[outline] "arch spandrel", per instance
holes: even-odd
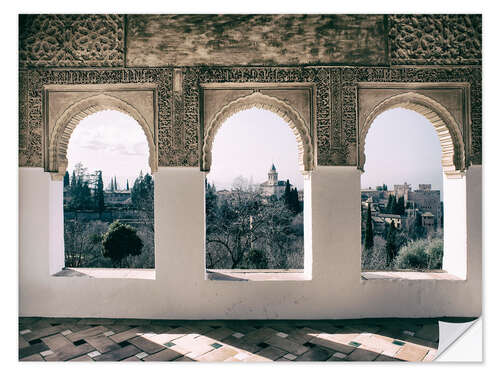
[[[428,119],[434,127],[438,136],[441,145],[442,155],[441,159],[443,171],[448,177],[461,177],[466,169],[465,149],[461,131],[459,125],[446,108],[436,101],[424,95],[414,92],[408,92],[390,97],[376,104],[360,127],[359,134],[359,147],[358,168],[363,170],[366,159],[365,150],[366,137],[371,126],[376,117],[387,110],[397,108],[402,108],[412,110],[422,115]]]
[[[314,167],[314,148],[309,128],[298,112],[292,107],[283,101],[274,97],[265,95],[257,91],[249,95],[236,99],[224,106],[216,113],[211,121],[205,129],[203,143],[201,159],[201,169],[206,172],[210,172],[212,158],[211,155],[213,143],[218,130],[226,120],[234,114],[243,110],[254,108],[259,108],[271,111],[281,117],[291,128],[297,140],[299,153],[299,165],[303,173],[311,172]]]
[[[152,173],[157,172],[158,163],[155,136],[153,129],[154,127],[150,126],[138,110],[128,103],[123,100],[107,94],[99,94],[81,100],[68,107],[59,117],[55,122],[55,125],[49,137],[48,158],[48,170],[51,174],[53,179],[58,180],[62,178],[67,168],[67,149],[71,135],[82,119],[94,113],[105,110],[115,110],[121,112],[134,118],[141,127],[145,134],[148,143],[149,153],[149,163]]]

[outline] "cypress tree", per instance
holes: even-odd
[[[63,187],[68,187],[70,183],[70,179],[68,171],[66,171],[64,177],[63,183]]]
[[[286,206],[290,206],[290,198],[291,186],[289,180],[287,179],[284,193],[283,195],[285,203],[288,205]]]
[[[95,196],[97,209],[99,213],[99,217],[101,217],[104,210],[104,193],[103,188],[102,171],[97,171],[97,179]]]
[[[402,197],[399,197],[397,202],[395,206],[394,213],[400,215],[404,215],[405,209],[405,207],[404,196],[400,196]]]
[[[396,229],[393,221],[391,221],[387,235],[386,242],[386,266],[389,266],[392,262],[395,257],[397,252],[396,233]]]
[[[390,194],[388,200],[386,207],[386,213],[392,214],[393,213],[394,205],[394,195]]]
[[[372,249],[374,244],[373,233],[372,221],[371,210],[371,205],[369,202],[368,206],[368,210],[367,213],[366,222],[365,235],[364,248],[368,250],[368,249]]]
[[[74,186],[75,188],[77,183],[76,177],[74,169],[72,173],[71,181],[70,185],[73,190]]]
[[[293,191],[293,205],[295,214],[297,214],[301,211],[301,207],[298,195],[298,191],[297,188],[294,188]]]
[[[129,183],[127,178],[126,187],[127,192],[129,189],[130,191],[129,187]]]

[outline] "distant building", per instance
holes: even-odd
[[[420,184],[418,190],[409,193],[409,201],[414,202],[415,206],[420,212],[424,213],[429,212],[433,215],[433,219],[435,220],[436,224],[440,224],[442,215],[441,208],[440,190],[432,190],[431,185],[429,184]]]
[[[285,191],[286,185],[286,181],[278,180],[278,173],[274,164],[273,163],[268,173],[268,180],[260,184],[259,186],[264,195],[269,196],[274,195],[280,197]]]
[[[402,227],[402,219],[401,215],[379,213],[378,216],[380,218],[389,224],[392,222],[393,222],[396,229],[401,229]]]
[[[122,191],[114,190],[116,191],[104,190],[104,202],[105,206],[112,206],[116,207],[118,206],[123,207],[132,205],[131,196],[131,190],[120,190]]]
[[[422,214],[422,226],[426,229],[428,233],[433,231],[435,227],[435,217],[433,214],[429,212],[424,212],[426,213]]]
[[[393,190],[387,190],[361,189],[361,207],[364,216],[369,204],[371,204],[372,216],[375,232],[379,232],[382,227],[381,222],[390,224],[393,220],[396,228],[401,229],[408,228],[410,218],[415,217],[419,212],[422,216],[422,225],[429,231],[433,231],[438,226],[442,226],[442,208],[439,190],[432,190],[432,184],[419,184],[419,188],[413,192],[411,185],[405,182],[404,184],[395,184]],[[383,213],[387,205],[390,194],[397,198],[404,197],[405,201],[405,212],[403,216]]]
[[[411,186],[405,182],[403,185],[394,185],[394,193],[397,199],[398,198],[402,196],[404,197],[405,202],[408,201],[409,197],[409,192],[411,192]]]

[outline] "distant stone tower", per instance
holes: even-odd
[[[268,180],[260,184],[260,188],[264,195],[268,196],[275,195],[279,197],[284,193],[286,186],[286,181],[282,181],[278,180],[278,173],[274,164],[273,163],[268,173]]]
[[[278,174],[275,167],[274,163],[273,163],[268,173],[268,184],[271,185],[277,185],[278,183]]]

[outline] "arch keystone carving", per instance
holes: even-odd
[[[251,94],[237,99],[225,105],[218,111],[205,129],[203,143],[201,159],[201,167],[202,171],[209,172],[211,167],[212,157],[211,158],[212,147],[217,131],[228,118],[240,111],[252,108],[259,108],[271,111],[281,117],[289,125],[295,136],[298,144],[299,158],[299,166],[304,175],[313,170],[315,161],[314,154],[314,148],[310,132],[310,130],[301,116],[295,109],[285,102],[274,97],[263,94],[259,91],[255,91]]]
[[[90,115],[103,110],[117,110],[134,118],[143,130],[147,140],[149,148],[149,163],[152,173],[156,172],[158,167],[156,141],[153,126],[149,124],[135,107],[123,100],[108,94],[101,93],[81,100],[74,103],[70,106],[56,119],[54,127],[49,135],[47,155],[46,171],[50,172],[53,180],[58,180],[62,179],[67,167],[68,162],[67,157],[67,149],[70,138],[74,130],[83,119]]]
[[[434,127],[439,139],[441,145],[442,155],[441,159],[443,171],[448,177],[455,178],[463,177],[466,167],[465,149],[461,130],[455,119],[446,108],[436,101],[424,95],[412,91],[405,93],[396,95],[389,97],[374,106],[359,130],[358,168],[364,171],[364,165],[366,160],[365,149],[365,145],[366,137],[371,126],[376,117],[387,110],[395,108],[403,108],[415,111],[428,119]]]

